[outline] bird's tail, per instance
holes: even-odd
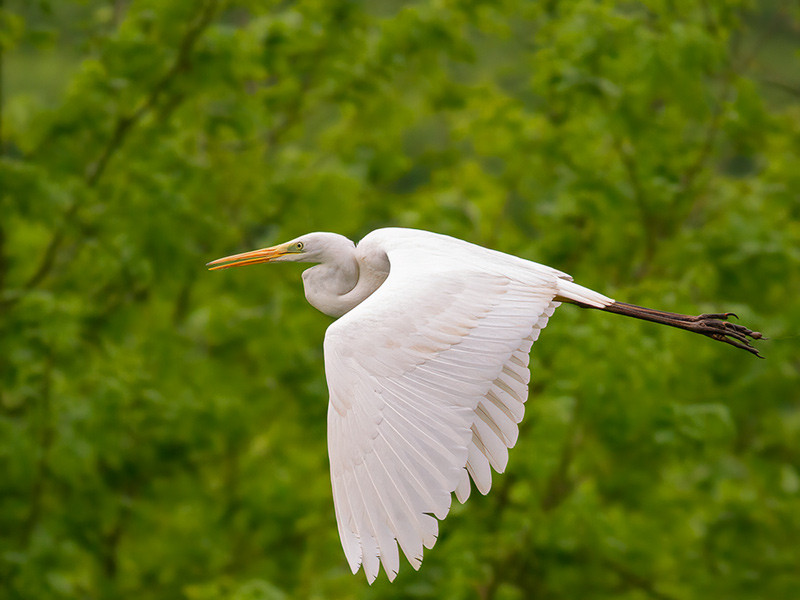
[[[595,308],[602,309],[614,303],[614,300],[588,288],[584,287],[566,279],[557,279],[558,292],[555,300],[563,302],[569,302],[584,305]]]

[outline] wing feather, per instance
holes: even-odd
[[[527,398],[527,387],[530,377],[528,366],[530,349],[534,341],[559,303],[552,300],[537,320],[530,334],[502,367],[501,372],[475,410],[474,436],[471,441],[470,456],[475,457],[477,451],[485,455],[491,467],[499,473],[503,472],[507,464],[508,456],[507,449],[512,448],[518,439],[518,423],[522,420],[524,413],[524,403]],[[462,504],[470,496],[469,477],[475,472],[483,479],[479,482],[472,477],[481,493],[487,493],[492,485],[485,481],[485,471],[465,468],[455,495]],[[474,458],[473,464],[483,464],[478,459]]]
[[[468,459],[466,464],[466,468],[477,488],[483,495],[487,494],[491,487],[491,471],[485,448],[479,438],[473,434],[473,437],[468,450]]]
[[[394,471],[384,463],[386,457],[390,457],[394,454],[390,448],[383,448],[379,446],[379,450],[371,455],[380,485],[382,500],[387,510],[390,526],[402,550],[411,564],[422,560],[422,540],[436,531],[430,531],[430,525],[420,521],[410,494],[400,487],[393,476]],[[386,439],[381,436],[379,444],[387,444]],[[434,523],[438,522],[430,516],[422,515],[427,517]],[[394,574],[398,571],[395,567]],[[389,579],[394,579],[392,574]]]
[[[368,579],[372,581],[376,578],[380,567],[380,558],[379,537],[369,515],[376,513],[374,503],[369,503],[362,489],[364,476],[362,467],[363,462],[354,466],[351,476],[352,485],[355,493],[351,498],[355,500],[355,504],[359,537],[359,541],[362,547],[362,557],[364,570]]]
[[[473,425],[474,438],[475,442],[479,442],[478,447],[484,454],[492,468],[499,473],[503,473],[508,461],[508,450],[501,438],[494,433],[489,425],[478,416]]]
[[[470,477],[482,494],[491,488],[491,470],[502,472],[508,463],[508,450],[515,444],[527,397],[528,351],[556,305],[559,272],[503,255],[470,246],[476,254],[472,260],[438,251],[434,245],[400,243],[373,238],[372,243],[381,242],[392,267],[388,278],[372,295],[329,327],[324,348],[330,399],[328,422],[333,497],[341,540],[350,567],[355,572],[361,564],[370,583],[377,577],[381,564],[391,580],[399,569],[398,545],[415,570],[421,565],[423,548],[432,548],[438,535],[438,521],[449,512],[453,491],[462,503],[470,494]],[[509,259],[498,266],[497,256]],[[464,245],[452,246],[463,254]]]
[[[362,550],[357,534],[358,528],[354,520],[355,511],[348,494],[348,487],[344,484],[348,474],[342,474],[337,477],[332,477],[332,491],[337,514],[337,525],[342,545],[351,570],[355,575],[362,561]],[[329,420],[329,442],[342,443],[346,439],[341,434],[341,420]]]
[[[473,429],[474,435],[477,435],[483,445],[489,453],[487,457],[493,469],[499,473],[504,472],[508,459],[508,448],[506,437],[482,406],[482,402],[479,402],[476,408],[476,418],[473,424]]]
[[[399,556],[396,541],[398,533],[395,521],[399,518],[394,513],[394,506],[392,500],[392,495],[387,487],[389,483],[382,478],[380,462],[375,452],[371,452],[365,456],[362,466],[364,474],[363,480],[366,484],[365,494],[370,497],[370,506],[374,506],[380,510],[369,511],[374,514],[371,518],[379,549],[379,559],[391,582],[399,571]],[[407,521],[401,517],[402,522]]]

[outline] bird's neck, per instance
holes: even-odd
[[[306,299],[310,304],[325,314],[335,317],[340,317],[354,308],[380,287],[388,275],[389,264],[385,254],[381,256],[354,255],[333,263],[325,263],[316,265],[302,272]]]

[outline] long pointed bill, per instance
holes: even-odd
[[[232,267],[245,266],[268,262],[287,254],[287,243],[281,245],[257,250],[234,255],[218,259],[208,263],[209,270],[217,270],[226,269]]]

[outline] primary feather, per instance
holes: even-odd
[[[325,337],[324,350],[330,401],[328,416],[329,449],[335,510],[344,550],[353,573],[363,564],[368,581],[374,581],[381,563],[391,581],[398,571],[397,543],[414,569],[421,564],[423,546],[430,548],[437,538],[437,519],[443,519],[449,511],[453,491],[462,503],[470,496],[470,479],[483,495],[491,488],[491,469],[501,473],[506,467],[509,449],[515,444],[527,397],[528,352],[557,305],[557,295],[579,294],[582,301],[612,302],[605,297],[570,283],[565,273],[437,234],[395,229],[374,231],[357,245],[362,257],[381,257],[389,263],[388,276],[376,290],[329,327]]]

